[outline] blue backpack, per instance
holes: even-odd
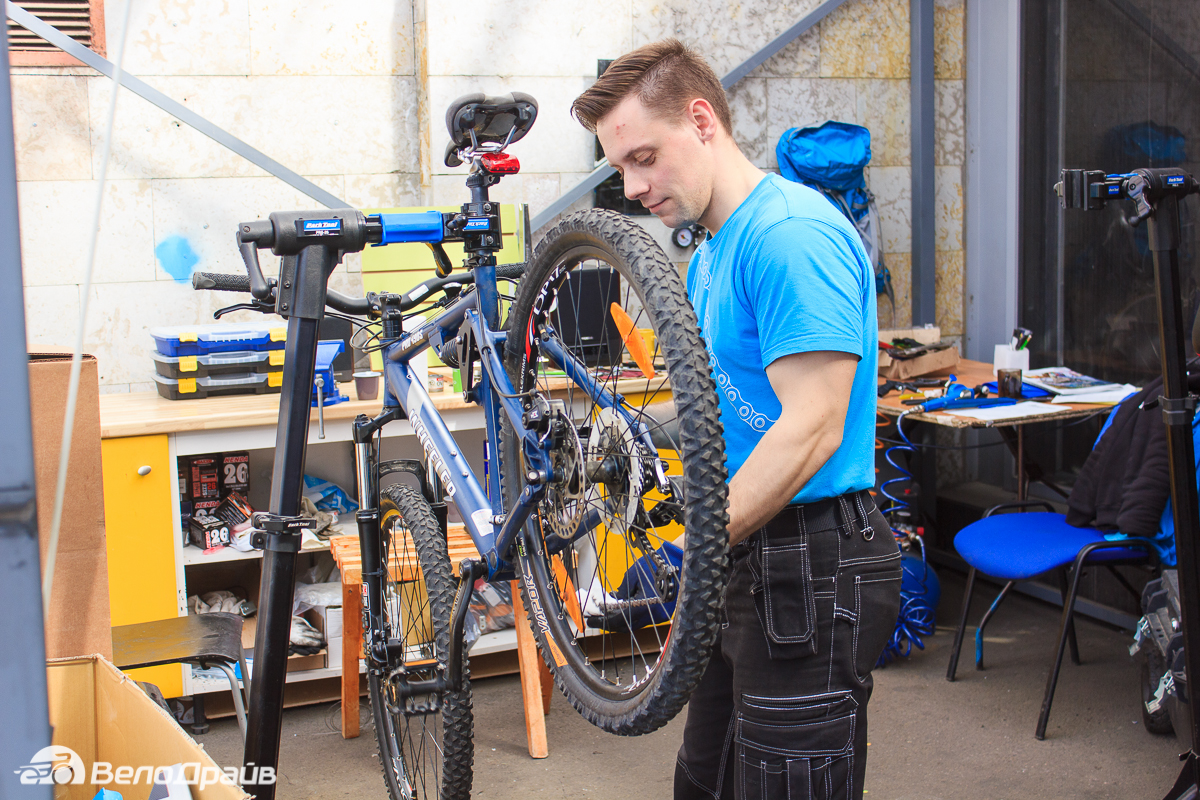
[[[778,164],[783,177],[803,184],[820,192],[853,223],[858,232],[875,273],[877,294],[886,294],[894,305],[894,296],[889,272],[884,262],[880,221],[874,197],[866,186],[864,169],[871,159],[870,132],[865,127],[837,121],[828,121],[820,126],[788,129],[780,138],[776,150]]]

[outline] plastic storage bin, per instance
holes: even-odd
[[[282,371],[274,372],[176,379],[157,374],[153,376],[160,395],[169,400],[191,399],[227,395],[276,393],[281,391],[282,379]]]
[[[267,373],[281,370],[283,366],[284,351],[279,349],[259,351],[235,351],[196,356],[169,356],[155,351],[151,352],[157,374],[171,378],[197,378],[224,375],[255,373]]]
[[[263,322],[242,324],[222,323],[202,325],[157,327],[150,329],[151,336],[155,339],[157,351],[165,356],[197,356],[223,352],[242,351],[259,351],[281,349],[285,346],[286,326]]]

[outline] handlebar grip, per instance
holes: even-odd
[[[496,275],[498,279],[518,279],[524,274],[526,267],[526,263],[517,263],[497,266],[496,271]]]
[[[191,278],[193,288],[197,290],[211,290],[249,293],[251,289],[249,276],[245,275],[216,273],[194,272]]]

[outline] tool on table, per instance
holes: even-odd
[[[1011,342],[1011,348],[1014,350],[1022,350],[1027,349],[1029,343],[1032,337],[1032,331],[1026,328],[1019,327],[1014,329]]]
[[[943,385],[944,381],[939,378],[931,378],[920,377],[907,380],[886,380],[878,386],[878,396],[882,398],[892,391],[897,390],[903,394],[908,393],[921,394],[922,388],[930,388]]]
[[[948,410],[966,408],[983,408],[1015,404],[1015,400],[1011,398],[991,397],[983,393],[978,394],[969,387],[954,381],[954,376],[950,377],[944,393],[941,397],[924,399],[915,399],[901,401],[906,405],[916,406],[913,411],[931,412],[941,410]]]
[[[954,346],[949,343],[943,343],[925,344],[911,338],[900,337],[893,339],[891,343],[879,341],[879,346],[886,351],[889,356],[895,359],[904,360],[914,358],[925,353],[941,351]]]

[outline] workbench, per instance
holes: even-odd
[[[1114,406],[1099,404],[1059,404],[1060,411],[1005,420],[988,421],[952,414],[944,411],[930,412],[912,412],[912,406],[905,405],[900,401],[901,392],[893,390],[878,400],[877,410],[886,416],[896,418],[906,411],[905,421],[923,422],[956,429],[975,428],[995,428],[1002,435],[1012,451],[1017,463],[1017,500],[1027,500],[1029,467],[1024,444],[1025,427],[1032,424],[1078,419],[1110,411]],[[956,382],[972,388],[981,384],[995,380],[990,363],[961,359],[954,368],[923,377],[942,377],[948,379],[950,374],[956,375]],[[880,378],[880,386],[884,379]]]

